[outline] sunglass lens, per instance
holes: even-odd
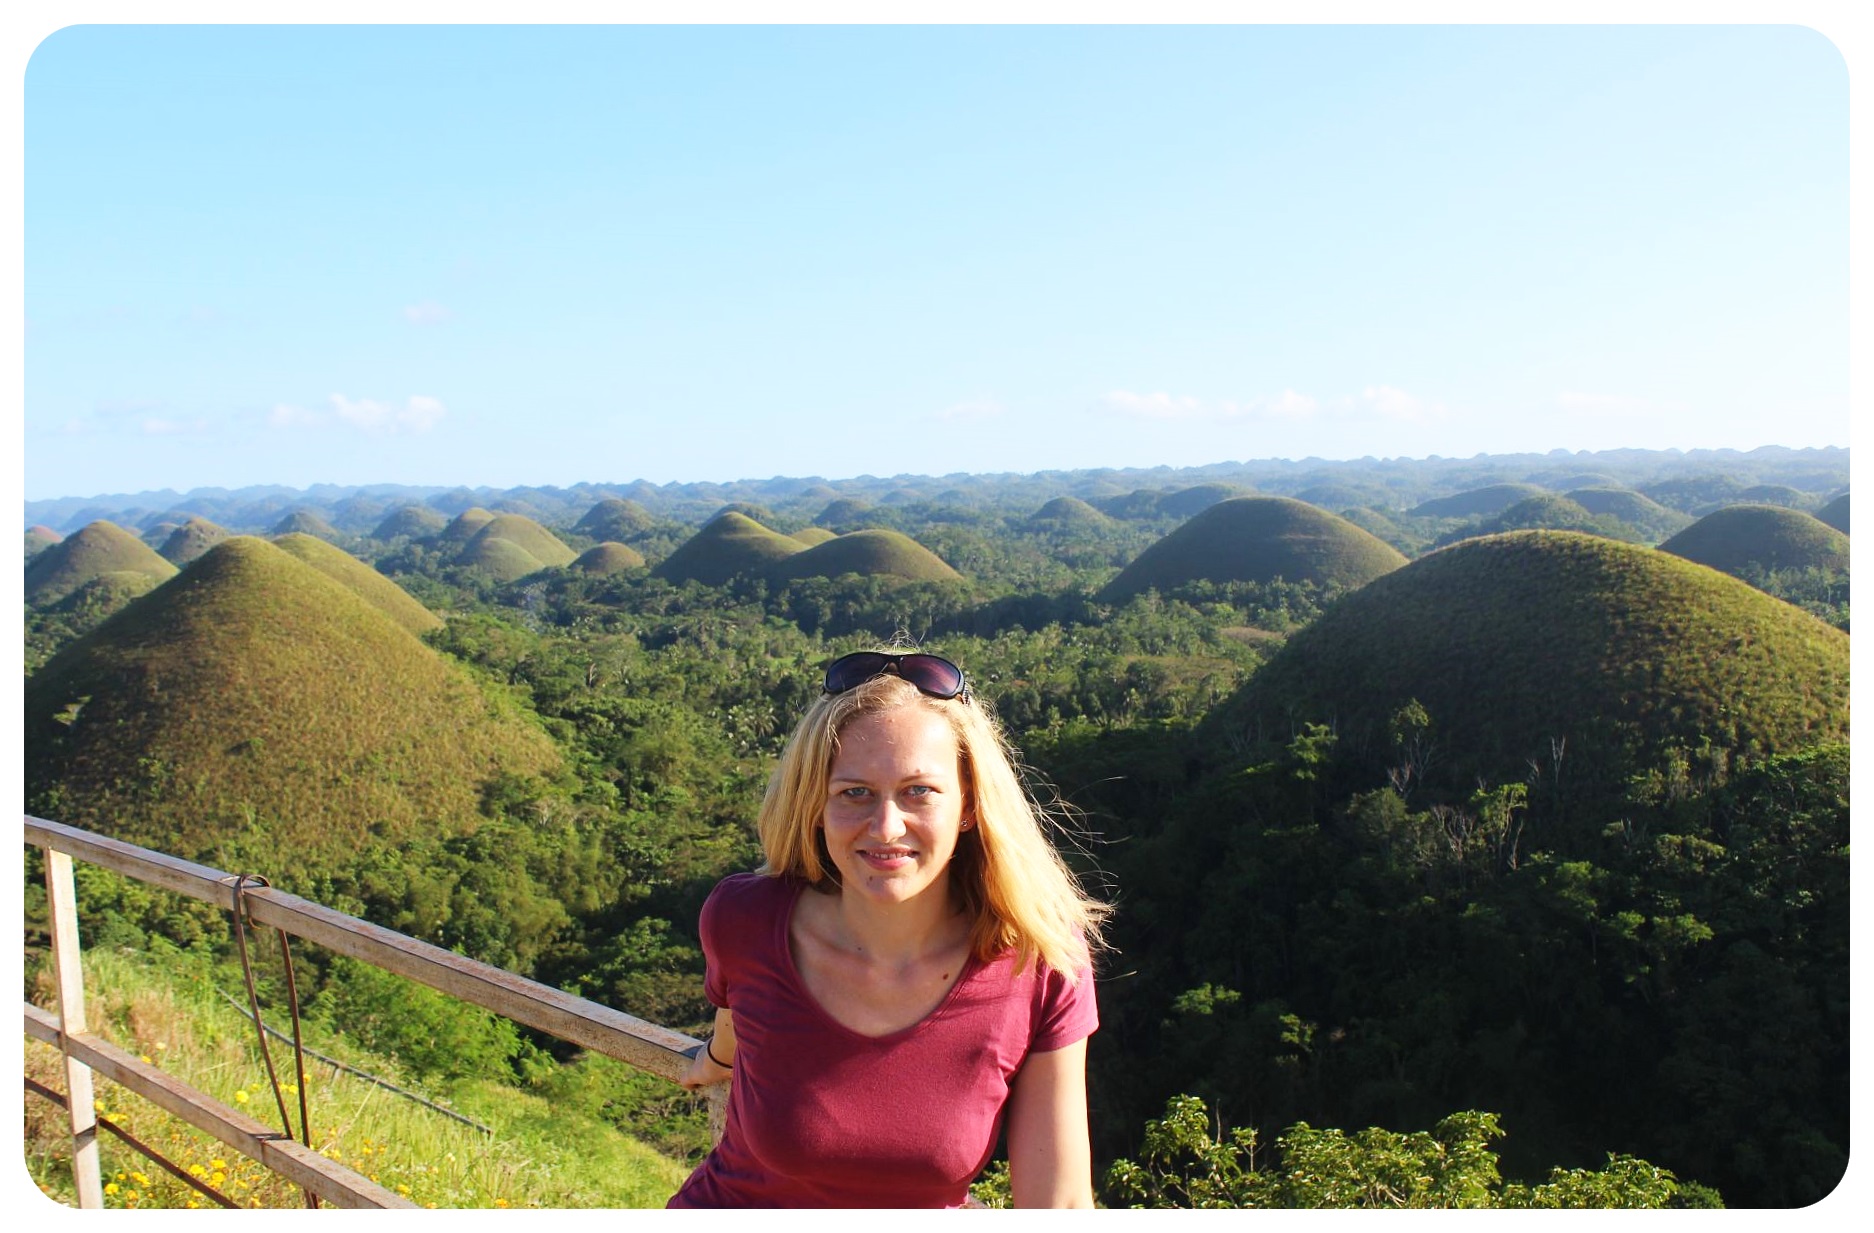
[[[823,686],[827,693],[843,693],[878,675],[892,661],[890,656],[875,652],[856,652],[839,658],[829,665]]]
[[[932,655],[914,654],[904,656],[899,663],[899,673],[909,682],[925,693],[941,698],[955,697],[963,689],[963,675],[960,669],[948,661]]]

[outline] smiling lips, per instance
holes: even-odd
[[[875,868],[886,870],[901,868],[915,857],[916,851],[911,849],[897,848],[860,849],[859,853],[869,865]]]

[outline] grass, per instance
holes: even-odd
[[[1110,523],[1110,519],[1085,501],[1073,496],[1061,496],[1048,501],[1028,519],[1029,524],[1064,524],[1070,526],[1102,526]]]
[[[572,564],[572,568],[589,574],[608,575],[645,566],[645,558],[634,549],[626,545],[611,541],[600,543],[577,557]]]
[[[1661,550],[1734,575],[1750,570],[1849,569],[1849,537],[1809,514],[1775,505],[1747,504],[1730,506],[1712,512],[1660,545]]]
[[[420,538],[436,534],[447,525],[447,521],[439,512],[424,506],[406,505],[391,512],[371,531],[371,538],[382,541],[387,541],[399,538]]]
[[[270,528],[268,535],[275,537],[298,533],[324,540],[336,540],[340,535],[324,518],[312,511],[301,509],[289,513]]]
[[[496,514],[476,505],[465,510],[449,522],[436,536],[437,547],[443,549],[466,544],[484,527],[494,520]]]
[[[1570,490],[1566,496],[1592,514],[1611,516],[1640,530],[1649,542],[1656,542],[1686,527],[1692,520],[1690,516],[1663,506],[1641,493],[1623,488],[1603,486],[1586,486]]]
[[[1414,698],[1428,710],[1442,767],[1454,781],[1481,774],[1495,782],[1524,779],[1533,758],[1548,766],[1562,740],[1570,775],[1586,775],[1593,766],[1617,782],[1666,746],[1714,747],[1753,757],[1847,734],[1850,640],[1839,631],[1730,577],[1652,549],[1570,532],[1526,531],[1466,541],[1420,559],[1346,597],[1302,630],[1211,720],[1213,729],[1281,736],[1303,721],[1334,723],[1345,741],[1384,756],[1387,720]]]
[[[824,527],[810,525],[799,530],[789,533],[789,537],[809,548],[829,541],[837,537],[837,533]]]
[[[777,561],[766,573],[779,581],[813,577],[838,577],[845,574],[898,577],[919,581],[958,581],[962,576],[928,549],[902,533],[889,530],[861,530],[842,535]]]
[[[859,498],[841,497],[830,501],[813,519],[815,525],[837,531],[841,529],[857,529],[853,524],[863,521],[872,507],[871,503]]]
[[[1814,516],[1822,522],[1845,535],[1849,534],[1849,494],[1844,493],[1829,502],[1816,512]]]
[[[229,531],[204,518],[191,517],[169,534],[158,551],[160,555],[179,569],[198,557],[230,535]]]
[[[476,825],[482,788],[499,774],[548,774],[561,764],[547,736],[370,603],[287,552],[255,537],[234,537],[57,654],[27,682],[25,715],[28,800],[58,819],[198,858],[233,848],[273,872],[342,861],[370,839],[389,843],[415,831],[457,833]]]
[[[694,580],[709,585],[719,585],[738,575],[764,572],[772,563],[805,550],[798,541],[774,531],[737,510],[728,510],[714,517],[653,570],[654,575],[675,582]]]
[[[442,627],[442,621],[394,582],[369,565],[334,545],[302,533],[294,533],[273,540],[274,545],[309,565],[377,608],[410,632],[418,634]]]
[[[25,567],[24,596],[28,605],[43,606],[56,602],[106,574],[138,573],[158,582],[174,576],[178,569],[130,532],[110,522],[102,520],[91,522],[69,537],[45,549]]]
[[[496,558],[481,546],[498,540],[510,543],[538,563],[533,568],[562,567],[571,563],[578,556],[570,547],[533,519],[520,514],[504,513],[495,516],[470,539],[457,559],[459,563],[488,565]]]
[[[607,498],[595,504],[573,527],[574,532],[601,541],[619,541],[637,533],[651,529],[655,524],[655,519],[643,506],[633,501],[616,498]]]
[[[1239,497],[1214,504],[1145,550],[1100,592],[1101,602],[1120,602],[1149,588],[1165,591],[1197,580],[1264,583],[1276,579],[1356,588],[1406,563],[1406,558],[1391,546],[1346,520],[1296,500],[1276,497]]]
[[[308,1057],[307,1092],[316,1149],[421,1205],[442,1208],[596,1208],[661,1206],[687,1174],[687,1167],[612,1127],[522,1088],[476,1079],[421,1094],[491,1128],[487,1134]],[[249,1020],[229,1004],[200,967],[132,952],[93,950],[85,954],[87,1009],[94,1031],[189,1084],[272,1125],[279,1115]],[[95,1096],[107,1116],[175,1162],[251,1209],[303,1207],[302,1192],[258,1164],[100,1076]],[[106,1208],[162,1209],[210,1206],[207,1201],[116,1138],[99,1133]],[[68,1136],[62,1111],[31,1093],[26,1098],[25,1155],[31,1177],[50,1198],[72,1204]],[[407,1090],[422,1090],[394,1059],[371,1054],[314,1021],[306,1023],[307,1045]],[[25,1073],[56,1092],[65,1088],[57,1050],[29,1040]],[[271,1044],[284,1082],[293,1082],[290,1045]],[[52,1001],[49,979],[41,975],[32,1000],[47,1006]],[[286,1031],[286,1014],[268,1011],[269,1024]],[[286,1097],[297,1121],[297,1094]]]

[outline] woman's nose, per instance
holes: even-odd
[[[870,830],[882,840],[893,840],[904,834],[907,828],[903,814],[896,802],[886,799],[881,801],[871,823]]]

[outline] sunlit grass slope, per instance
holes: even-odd
[[[1549,766],[1561,741],[1564,776],[1596,775],[1616,783],[1668,744],[1696,750],[1706,738],[1718,748],[1754,755],[1789,749],[1848,730],[1849,638],[1812,616],[1716,571],[1649,548],[1570,532],[1527,531],[1471,540],[1434,552],[1344,598],[1303,630],[1211,718],[1214,729],[1281,739],[1303,722],[1332,723],[1349,746],[1390,757],[1385,725],[1414,698],[1430,713],[1436,765],[1456,783],[1479,774],[1498,782],[1526,778],[1532,757]]]
[[[957,581],[961,575],[927,548],[900,532],[888,530],[862,530],[834,538],[781,559],[768,570],[770,577],[783,580],[812,577],[838,577],[845,574],[894,577],[923,581]]]
[[[178,568],[186,565],[229,536],[229,531],[205,518],[191,517],[168,535],[158,550],[159,554]]]
[[[1357,587],[1404,564],[1407,559],[1394,548],[1345,520],[1300,501],[1277,497],[1240,497],[1216,503],[1150,546],[1099,593],[1103,602],[1118,602],[1152,587],[1162,591],[1196,580],[1269,582],[1273,579]]]
[[[1169,493],[1160,497],[1157,503],[1160,513],[1174,517],[1185,518],[1193,516],[1223,501],[1247,495],[1241,487],[1220,483],[1206,483]]]
[[[790,533],[789,537],[806,546],[810,547],[827,542],[835,538],[837,533],[827,528],[816,526],[809,526],[797,531]]]
[[[36,524],[27,529],[25,533],[25,555],[29,558],[51,546],[60,542],[64,537],[51,528]]]
[[[436,544],[439,549],[446,552],[466,544],[483,528],[496,518],[492,512],[478,506],[465,510],[449,522],[436,536]]]
[[[1660,545],[1661,550],[1731,574],[1747,570],[1847,569],[1849,565],[1849,537],[1809,514],[1775,505],[1733,505],[1713,511]]]
[[[650,529],[655,523],[653,516],[641,505],[633,501],[608,497],[592,506],[573,527],[574,532],[602,541],[620,541],[633,534]]]
[[[1844,493],[1823,506],[1814,516],[1822,522],[1845,535],[1849,534],[1849,494]]]
[[[115,581],[115,575],[140,575],[152,583],[175,576],[177,568],[124,528],[103,520],[93,522],[36,556],[24,570],[24,602],[41,607],[60,600],[85,585],[98,580]]]
[[[1567,492],[1567,497],[1593,514],[1612,516],[1645,532],[1651,539],[1661,539],[1687,526],[1692,520],[1690,516],[1661,505],[1639,492],[1617,487],[1580,487]]]
[[[487,1133],[308,1057],[307,1096],[315,1149],[425,1208],[660,1208],[688,1174],[685,1166],[602,1122],[521,1088],[478,1079],[428,1084],[409,1075],[395,1059],[372,1053],[342,1034],[342,1027],[313,1021],[305,1024],[307,1045],[361,1071],[454,1110],[489,1128]],[[277,1128],[280,1118],[250,1020],[226,1001],[214,981],[191,962],[161,964],[148,956],[101,950],[85,954],[88,1011],[93,1030],[186,1083]],[[266,1169],[101,1076],[95,1094],[109,1118],[247,1208],[301,1209],[303,1193]],[[107,1210],[206,1207],[208,1202],[112,1136],[99,1135]],[[25,1099],[25,1155],[28,1172],[51,1198],[71,1205],[70,1140],[60,1110],[30,1094]],[[27,1042],[25,1073],[57,1091],[64,1087],[60,1055],[48,1045]],[[271,1046],[284,1083],[294,1082],[290,1048],[277,1041]],[[42,981],[32,1000],[49,1007],[53,999]],[[284,1029],[288,1016],[276,1009],[266,1013],[271,1025]],[[286,1095],[297,1126],[298,1094]]]
[[[844,529],[855,529],[856,525],[863,521],[872,507],[870,503],[859,498],[843,497],[829,502],[813,519],[815,525],[837,531]]]
[[[578,555],[570,547],[533,519],[518,514],[504,513],[494,516],[469,539],[455,558],[455,564],[481,567],[503,581],[510,581],[543,568],[569,566]]]
[[[716,586],[739,574],[763,572],[775,562],[805,550],[798,541],[778,533],[734,510],[716,516],[653,570],[653,575],[677,582],[693,580]]]
[[[386,541],[403,537],[418,538],[434,535],[447,525],[447,521],[441,513],[425,506],[405,505],[389,513],[371,532],[371,538]]]
[[[539,726],[490,695],[378,608],[288,552],[257,538],[236,536],[215,547],[176,577],[53,656],[26,684],[25,735],[28,800],[55,818],[194,858],[234,840],[242,857],[273,868],[317,867],[352,856],[368,840],[393,844],[412,831],[458,833],[475,827],[481,790],[497,775],[553,773],[561,758]]]
[[[572,564],[571,568],[589,574],[604,576],[645,566],[645,559],[640,553],[626,545],[608,541],[599,544],[581,554]]]
[[[1524,483],[1506,483],[1492,485],[1442,498],[1438,498],[1421,503],[1410,511],[1411,515],[1423,517],[1474,517],[1499,513],[1520,501],[1547,491],[1536,485]]]
[[[274,544],[329,577],[382,611],[410,632],[419,634],[441,627],[443,621],[392,580],[344,550],[308,535],[296,533],[274,539]]]

